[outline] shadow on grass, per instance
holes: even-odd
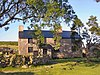
[[[86,60],[86,58],[67,58],[63,59],[54,59],[49,62],[52,64],[60,63],[71,62],[79,62],[77,63],[81,62],[85,62]]]
[[[84,64],[86,67],[90,67],[95,68],[99,66],[100,64],[100,58],[89,58],[89,62],[87,59],[88,58],[67,58],[63,59],[54,59],[50,60],[50,62],[44,65],[51,65],[61,63],[65,63],[70,62],[70,64],[68,65],[74,66],[75,64],[75,66],[80,64]],[[74,61],[74,65],[73,63]],[[41,64],[41,66],[42,66],[42,65]]]
[[[52,65],[54,63],[58,63],[71,62],[78,62],[76,63],[85,62],[83,63],[88,62],[87,58],[66,58],[64,59],[55,59],[51,60]],[[100,58],[89,58],[89,61],[95,63],[96,64],[100,64]]]
[[[34,75],[34,73],[30,72],[10,72],[6,73],[4,72],[0,72],[0,75]]]
[[[52,65],[60,63],[64,63],[71,62],[69,63],[73,62],[71,63],[75,62],[78,63],[86,61],[86,58],[66,58],[62,59],[52,59],[48,62],[46,64],[42,64],[36,65],[34,66],[41,66],[48,65]]]

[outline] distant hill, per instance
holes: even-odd
[[[13,45],[18,46],[18,42],[16,41],[0,41],[0,45]]]

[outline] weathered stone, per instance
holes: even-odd
[[[28,68],[28,65],[23,65],[22,68]]]

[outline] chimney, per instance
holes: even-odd
[[[23,41],[22,43],[23,40],[22,39],[23,35],[23,31],[24,27],[23,25],[19,25],[18,38],[18,48],[19,54],[22,54],[23,48],[22,50],[23,44],[22,46]]]
[[[24,30],[24,26],[23,25],[19,25],[19,31],[23,31]]]

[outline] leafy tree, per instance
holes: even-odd
[[[100,2],[100,0],[96,0],[96,2]]]
[[[59,48],[60,44],[59,42],[60,42],[61,37],[58,31],[59,31],[60,28],[62,28],[61,25],[61,23],[67,23],[65,24],[70,26],[70,22],[74,20],[74,19],[78,19],[75,17],[77,17],[72,7],[68,2],[68,0],[27,0],[27,2],[30,6],[34,8],[34,13],[36,17],[33,19],[32,18],[32,23],[30,27],[28,27],[29,29],[35,27],[33,26],[37,24],[42,29],[45,27],[49,27],[51,31],[52,31],[55,36],[54,35],[54,39],[56,43],[55,43],[58,48]]]
[[[37,38],[37,45],[45,43],[44,42],[44,38],[42,34],[41,27],[37,26],[39,25],[34,25],[34,29],[35,29],[34,35],[33,35],[36,40]]]
[[[96,35],[100,35],[100,27],[97,22],[97,17],[95,16],[90,16],[89,20],[88,18],[89,22],[88,20],[87,25],[90,27],[89,30],[91,33],[92,34]]]
[[[91,37],[90,35],[91,39],[90,37],[90,43],[92,43],[92,41],[96,43],[100,41],[98,41],[100,34],[100,27],[97,22],[97,17],[95,16],[90,16],[89,20],[88,18],[89,22],[88,20],[87,25],[89,26],[89,30],[91,33]]]
[[[45,27],[51,27],[49,28],[53,31],[56,31],[54,34],[59,36],[59,38],[56,38],[56,35],[55,37],[57,41],[60,40],[60,35],[57,34],[59,33],[56,33],[59,29],[60,26],[61,28],[61,23],[66,23],[66,25],[70,26],[70,22],[76,20],[74,19],[78,19],[75,17],[77,17],[72,7],[69,3],[68,0],[1,0],[0,3],[1,4],[0,9],[0,28],[4,26],[8,25],[12,22],[15,22],[17,19],[18,21],[22,20],[24,24],[25,23],[27,22],[31,23],[29,27],[27,28],[31,29],[29,28],[34,28],[35,30],[34,26],[37,25],[39,26],[37,27],[41,27],[42,30]],[[7,30],[10,28],[8,27],[4,28]],[[57,26],[58,28],[56,28]]]
[[[72,44],[72,49],[73,51],[80,50],[81,52],[82,42],[82,38],[78,39],[77,39],[73,36],[80,35],[81,35],[81,29],[84,25],[81,20],[77,17],[73,20],[73,23],[71,29],[72,33],[71,34],[72,40],[71,38]],[[78,32],[78,33],[77,34],[77,32]]]
[[[85,23],[89,26],[85,27],[85,30],[83,32],[83,36],[86,40],[88,50],[91,48],[89,47],[96,45],[98,43],[100,43],[100,27],[97,22],[97,17],[95,16],[90,16],[90,18],[89,18],[87,23]]]
[[[57,14],[55,16],[57,15],[59,15],[57,16],[61,15],[61,11],[62,13],[61,9],[63,10],[64,8],[64,11],[67,11],[63,14],[62,12],[63,17],[65,17],[64,20],[68,22],[67,23],[74,17],[75,17],[75,15],[73,16],[71,15],[72,13],[75,14],[74,10],[73,10],[71,5],[68,4],[68,0],[4,0],[0,0],[0,28],[4,27],[4,26],[8,25],[12,22],[15,22],[17,19],[18,21],[22,20],[24,24],[27,20],[28,23],[29,19],[33,22],[34,20],[38,20],[39,22],[39,19],[36,19],[41,16],[41,17],[45,17],[45,19],[43,20],[48,20],[52,18],[50,17],[54,17],[54,16],[50,16],[54,13],[54,12],[53,11],[54,10],[59,13]],[[44,15],[47,10],[46,6],[47,4],[48,8],[53,8],[46,13],[49,13],[45,16]],[[6,30],[10,28],[9,27],[5,27]],[[100,2],[100,0],[96,0],[96,2]],[[60,5],[60,9],[56,9],[59,7]],[[57,6],[54,8],[52,7]],[[27,5],[30,4],[32,5]],[[25,2],[27,1],[27,3]],[[58,5],[57,3],[58,1]],[[42,9],[43,7],[43,11]],[[53,13],[51,13],[51,12],[53,12]],[[64,15],[65,14],[67,15]]]
[[[98,43],[100,41],[98,41],[100,34],[100,27],[98,23],[97,22],[97,17],[95,16],[90,16],[90,19],[89,17],[87,24],[86,22],[87,26],[88,27],[84,27],[83,33],[83,37],[85,37],[87,41],[87,44],[94,43]]]
[[[33,17],[35,15],[31,15],[33,14],[33,10],[32,7],[29,6],[26,2],[26,0],[0,0],[0,28],[4,27],[4,25],[6,30],[10,28],[5,26],[9,25],[11,23],[17,21],[15,20],[20,21],[20,20],[23,21],[24,24],[27,20],[28,22],[28,19]]]
[[[84,25],[81,20],[77,17],[75,17],[74,21],[73,19],[73,23],[71,29],[72,30],[77,30],[80,34],[80,30]]]

